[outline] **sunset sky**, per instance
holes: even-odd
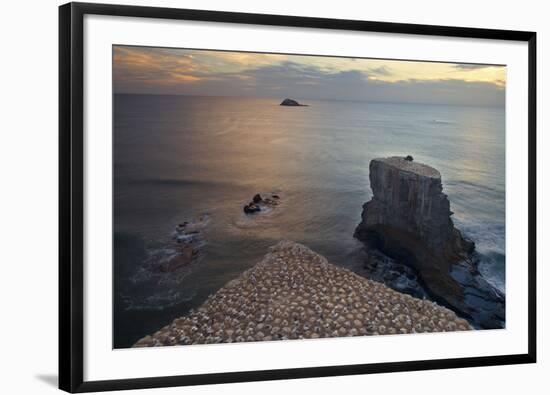
[[[342,58],[199,50],[114,46],[113,51],[113,88],[115,93],[171,94],[216,96],[254,96],[279,98],[348,100],[504,106],[506,68],[501,66],[367,59]]]

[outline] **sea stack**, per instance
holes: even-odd
[[[450,204],[448,198],[442,191],[441,175],[435,168],[412,161],[409,157],[397,157],[381,158],[372,160],[369,167],[369,175],[373,198],[365,204],[362,216],[362,221],[357,228],[356,233],[357,237],[361,239],[369,237],[372,232],[386,240],[403,232],[412,235],[417,239],[439,255],[443,255],[447,258],[468,255],[474,251],[474,243],[465,239],[455,227],[451,218]]]
[[[414,161],[411,156],[372,159],[369,168],[370,172],[369,177],[373,196],[371,200],[364,205],[360,224],[356,228],[355,237],[365,242],[367,250],[376,250],[413,268],[417,273],[422,284],[433,299],[450,307],[461,315],[467,317],[477,326],[484,328],[501,328],[504,321],[504,296],[482,278],[477,269],[475,247],[473,242],[463,237],[460,231],[455,228],[451,216],[450,203],[442,188],[441,175],[435,168]]]

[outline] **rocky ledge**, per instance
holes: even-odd
[[[355,236],[365,243],[369,258],[377,262],[368,262],[368,266],[378,267],[389,262],[402,264],[414,270],[422,286],[433,299],[451,308],[460,315],[469,319],[478,328],[503,328],[505,316],[504,295],[484,280],[477,269],[477,257],[474,243],[464,237],[459,230],[455,228],[451,216],[450,203],[443,191],[440,172],[425,164],[414,162],[411,156],[373,159],[370,164],[370,183],[373,194],[372,199],[363,206],[362,219],[355,232]],[[383,254],[392,259],[377,259]]]
[[[202,306],[188,315],[177,319],[157,332],[138,341],[133,347],[161,346],[191,344],[298,339],[388,334],[469,330],[471,326],[452,311],[433,302],[416,298],[393,290],[382,284],[357,275],[350,271],[330,264],[326,259],[303,245],[288,241],[282,241],[270,249],[269,253],[257,264],[227,284],[208,298]]]

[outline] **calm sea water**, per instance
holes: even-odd
[[[481,272],[497,287],[504,291],[505,273],[505,138],[504,109],[499,108],[304,100],[310,107],[281,107],[278,99],[133,95],[114,95],[114,321],[114,347],[126,347],[199,305],[212,293],[258,261],[271,245],[282,239],[290,239],[305,244],[337,264],[350,268],[361,259],[361,244],[352,237],[360,218],[363,203],[370,199],[369,162],[376,157],[411,154],[417,161],[431,165],[440,170],[457,227],[474,240],[482,257]],[[208,221],[202,232],[203,245],[199,262],[175,274],[153,275],[142,267],[148,258],[170,247],[171,234],[178,223],[196,218],[207,214]],[[266,215],[247,217],[241,208],[256,193],[280,193],[282,205]]]

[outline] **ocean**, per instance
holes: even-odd
[[[340,101],[302,100],[308,107],[279,107],[282,98],[215,97],[117,94],[114,98],[113,148],[114,152],[114,301],[114,348],[129,347],[140,338],[157,330],[201,304],[208,296],[260,260],[270,246],[283,239],[303,243],[335,264],[350,268],[360,263],[362,244],[352,237],[359,222],[363,204],[370,199],[369,163],[372,158],[396,155],[412,155],[416,161],[433,166],[441,172],[444,191],[449,197],[455,226],[475,242],[480,258],[480,270],[487,280],[504,292],[505,280],[505,108]],[[200,219],[200,254],[193,264],[174,273],[153,273],[147,269],[148,262],[173,253],[172,234],[179,223]],[[280,205],[269,212],[250,216],[245,215],[242,208],[256,193],[280,195]]]

